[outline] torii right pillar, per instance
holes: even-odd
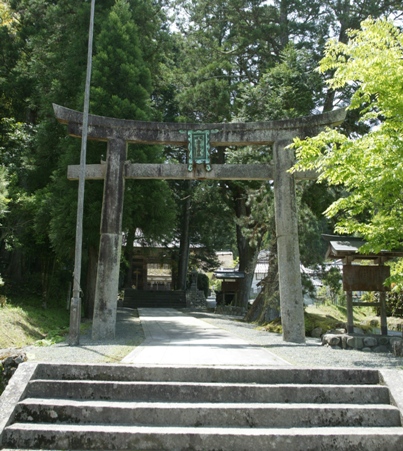
[[[294,165],[294,150],[285,148],[292,142],[288,140],[280,140],[275,142],[273,146],[274,168],[274,188],[275,210],[276,229],[278,253],[278,262],[281,318],[283,329],[283,339],[288,342],[301,343],[305,342],[304,312],[301,276],[298,231],[298,216],[297,211],[294,175],[287,171]]]

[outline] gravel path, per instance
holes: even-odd
[[[278,356],[299,367],[318,367],[369,368],[398,369],[403,370],[403,357],[396,357],[392,354],[380,353],[370,353],[353,350],[334,349],[321,345],[320,339],[306,338],[306,344],[297,344],[284,342],[281,335],[256,329],[255,325],[242,322],[239,318],[227,317],[210,313],[192,313],[192,315],[209,323],[226,330],[240,337],[249,343],[257,344],[266,348]]]
[[[24,349],[27,355],[29,361],[81,363],[118,363],[137,346],[141,344],[144,339],[144,333],[136,310],[124,308],[119,308],[117,314],[116,334],[115,339],[106,341],[94,341],[91,337],[91,328],[88,328],[80,337],[80,346],[70,346],[65,342],[58,343],[47,347],[30,346]]]
[[[368,353],[352,350],[333,349],[321,345],[319,339],[307,338],[306,344],[297,344],[285,343],[280,334],[270,333],[256,329],[255,325],[242,322],[237,318],[201,312],[185,313],[228,331],[252,344],[257,344],[266,348],[278,356],[299,367],[336,367],[365,368],[365,367],[403,370],[403,358],[396,358],[392,354],[374,353]],[[144,333],[136,310],[121,308],[118,312],[117,319],[116,336],[114,340],[94,342],[91,338],[91,329],[87,330],[80,338],[80,346],[70,346],[66,343],[60,343],[47,347],[40,347],[32,346],[25,348],[29,360],[49,362],[94,363],[117,363],[144,340]]]

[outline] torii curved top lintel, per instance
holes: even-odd
[[[279,140],[291,140],[297,136],[309,136],[318,133],[323,127],[340,125],[345,120],[346,112],[345,108],[325,113],[299,118],[265,122],[235,123],[209,123],[211,124],[149,122],[120,119],[94,115],[89,115],[88,122],[88,139],[103,141],[115,138],[119,138],[131,143],[186,145],[187,141],[187,134],[182,131],[195,130],[212,130],[210,142],[212,146],[216,146],[264,144],[270,144]],[[58,121],[68,125],[69,135],[81,138],[81,132],[83,120],[83,113],[54,104],[52,105]]]

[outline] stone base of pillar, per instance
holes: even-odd
[[[115,336],[116,319],[119,283],[119,268],[121,249],[121,234],[109,234],[103,233],[101,237],[95,297],[94,313],[92,331],[92,337],[94,340],[105,339],[113,339]]]

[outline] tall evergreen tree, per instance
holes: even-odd
[[[157,114],[151,104],[151,96],[153,89],[151,71],[140,44],[139,25],[133,20],[131,4],[128,0],[117,0],[104,24],[96,42],[96,52],[93,63],[94,67],[91,97],[91,111],[96,114],[126,119],[143,120],[153,119]],[[129,238],[126,244],[126,260],[129,266],[128,278],[130,283],[130,269],[134,232],[138,227],[146,238],[167,238],[171,236],[176,215],[175,206],[168,184],[164,181],[138,181],[126,180],[123,226]],[[162,162],[162,147],[131,145],[129,149],[129,158],[132,162],[143,163]],[[98,159],[103,152],[103,144],[98,144]]]
[[[49,208],[44,208],[46,196],[42,196],[41,191],[50,181],[50,177],[57,164],[61,152],[56,150],[63,130],[55,125],[51,109],[51,100],[68,104],[71,99],[69,95],[71,86],[77,87],[77,74],[81,74],[83,65],[79,63],[80,52],[69,45],[70,33],[80,42],[80,37],[84,37],[80,27],[86,7],[81,8],[83,2],[77,2],[76,9],[72,3],[62,1],[57,4],[43,0],[32,2],[24,0],[13,0],[9,2],[11,14],[16,20],[6,39],[2,42],[7,43],[1,50],[6,62],[3,67],[7,70],[0,75],[0,90],[7,98],[8,129],[2,137],[9,136],[4,142],[3,163],[9,167],[11,203],[10,212],[4,225],[7,238],[7,252],[6,257],[8,278],[21,284],[22,278],[29,283],[32,291],[38,290],[43,295],[46,302],[52,282],[57,287],[56,276],[58,264],[48,238],[49,226]],[[70,65],[63,66],[66,61],[70,61]],[[46,211],[45,216],[41,216],[41,211]]]
[[[129,0],[117,0],[95,41],[95,55],[93,61],[93,71],[91,95],[91,111],[95,114],[126,119],[149,120],[152,115],[150,103],[150,97],[152,88],[150,70],[144,61],[139,42],[138,29],[132,17]]]
[[[18,42],[22,49],[16,60],[8,59],[10,69],[0,84],[11,100],[7,103],[14,106],[10,114],[33,123],[32,127],[18,128],[35,137],[26,148],[29,159],[24,157],[24,179],[24,196],[20,196],[8,219],[12,228],[12,218],[26,226],[19,228],[13,226],[15,236],[13,242],[22,244],[11,253],[10,270],[13,274],[28,274],[28,257],[16,259],[19,254],[32,255],[32,269],[37,270],[38,255],[47,256],[55,262],[42,267],[45,274],[48,268],[63,267],[70,269],[73,257],[77,191],[76,183],[65,180],[67,164],[78,164],[80,141],[66,136],[66,129],[56,123],[51,107],[52,101],[75,109],[82,110],[87,48],[89,13],[89,3],[74,0],[55,2],[39,0],[34,3],[24,0],[12,0],[12,11],[19,19],[16,40],[9,32],[10,44]],[[130,4],[135,6],[145,40],[153,41],[152,34],[159,25],[151,3],[137,2],[115,2],[111,0],[97,5],[95,23],[96,49],[100,54],[94,58],[95,82],[98,76],[96,69],[100,68],[97,89],[93,96],[95,103],[106,109],[97,113],[144,120],[152,118],[150,95],[152,88],[150,72],[142,57],[143,49],[138,38],[138,31],[130,12]],[[146,188],[142,182],[127,190],[126,199],[126,222],[134,222],[154,234],[162,232],[164,221],[173,221],[175,210],[165,183],[150,182]],[[82,289],[91,302],[93,270],[96,266],[102,193],[102,183],[87,181],[84,220],[84,268],[88,267],[87,287]],[[130,150],[133,158],[154,161],[160,158],[161,151],[156,148]],[[88,143],[88,162],[99,162],[106,149],[95,143]],[[158,58],[154,45],[147,55],[150,63]],[[21,98],[10,96],[18,87],[19,82],[24,88]],[[148,16],[153,16],[153,27],[140,22]],[[136,221],[132,220],[133,208],[146,213],[136,214]],[[155,206],[150,210],[144,190]],[[18,142],[24,146],[22,137]],[[110,58],[109,64],[104,63]]]

